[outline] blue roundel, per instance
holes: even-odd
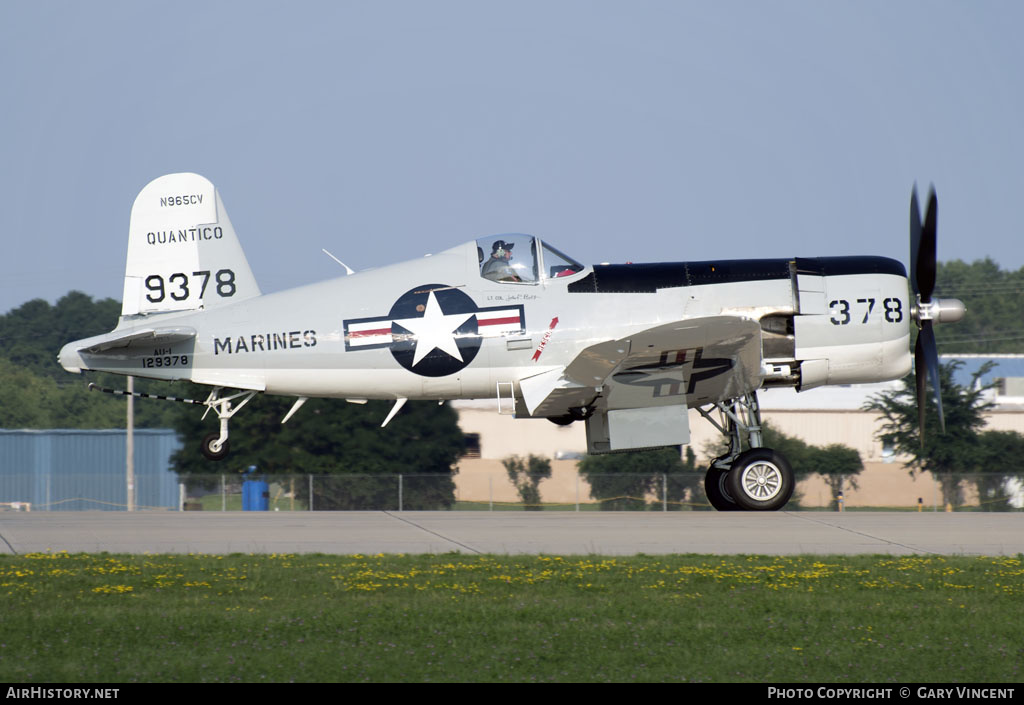
[[[471,363],[479,351],[481,344],[476,314],[479,309],[473,300],[462,291],[443,284],[427,284],[415,288],[405,293],[395,302],[390,311],[392,343],[389,348],[396,361],[406,369],[423,376],[440,377],[456,373]]]

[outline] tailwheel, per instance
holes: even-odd
[[[737,511],[741,509],[729,493],[726,484],[729,471],[712,465],[708,470],[705,479],[705,493],[710,504],[718,511]]]
[[[242,408],[256,395],[257,391],[244,391],[224,397],[220,395],[222,388],[216,386],[211,392],[204,404],[207,408],[203,418],[212,410],[217,414],[220,428],[220,433],[211,433],[204,437],[200,447],[201,452],[208,460],[215,461],[223,460],[229,453],[229,419]],[[236,405],[235,400],[240,400]]]
[[[740,509],[759,511],[772,511],[780,509],[789,501],[795,486],[794,473],[789,463],[782,454],[767,448],[752,448],[736,457],[729,472],[726,476],[725,487]]]
[[[201,452],[208,460],[215,461],[223,460],[229,454],[229,441],[226,439],[219,443],[220,433],[210,433],[202,440],[200,448]]]

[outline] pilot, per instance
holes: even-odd
[[[481,270],[481,276],[497,282],[522,282],[521,278],[510,263],[514,243],[507,243],[501,239],[493,243],[490,258],[483,266]]]

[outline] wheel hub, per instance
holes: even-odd
[[[777,495],[782,487],[782,473],[774,464],[765,462],[758,462],[744,469],[742,474],[741,485],[748,496],[758,501],[763,501],[771,499]]]

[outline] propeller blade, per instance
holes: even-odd
[[[922,430],[922,442],[923,444],[924,412],[924,398],[925,376],[930,379],[936,404],[941,432],[945,433],[944,415],[941,398],[941,391],[939,379],[939,365],[936,345],[932,322],[928,320],[922,322],[915,350],[916,377],[918,396],[919,423]]]
[[[925,399],[927,379],[927,363],[925,359],[923,337],[919,335],[915,346],[914,361],[916,388],[916,393],[919,427],[919,433],[921,448],[924,449],[926,408],[925,403]]]
[[[937,199],[934,189],[931,189],[922,229],[918,251],[916,271],[916,280],[922,303],[927,303],[931,301],[936,278],[936,241],[937,219]]]
[[[937,197],[933,186],[930,190],[925,216],[922,224],[916,186],[912,190],[910,217],[911,265],[910,283],[912,291],[921,304],[930,304],[935,286],[937,268],[936,255],[937,209]],[[919,331],[915,347],[915,371],[919,425],[922,449],[924,446],[925,410],[925,398],[927,382],[930,377],[936,404],[941,432],[946,432],[941,397],[939,364],[932,319],[942,320],[944,308],[940,304],[937,315],[934,308],[918,306],[914,315]],[[959,320],[954,315],[947,320]],[[951,303],[963,305],[951,299]]]
[[[918,200],[916,184],[915,184],[912,191],[910,214],[910,279],[911,289],[914,294],[918,293],[919,289],[917,275],[917,263],[919,254],[922,228],[920,210]]]

